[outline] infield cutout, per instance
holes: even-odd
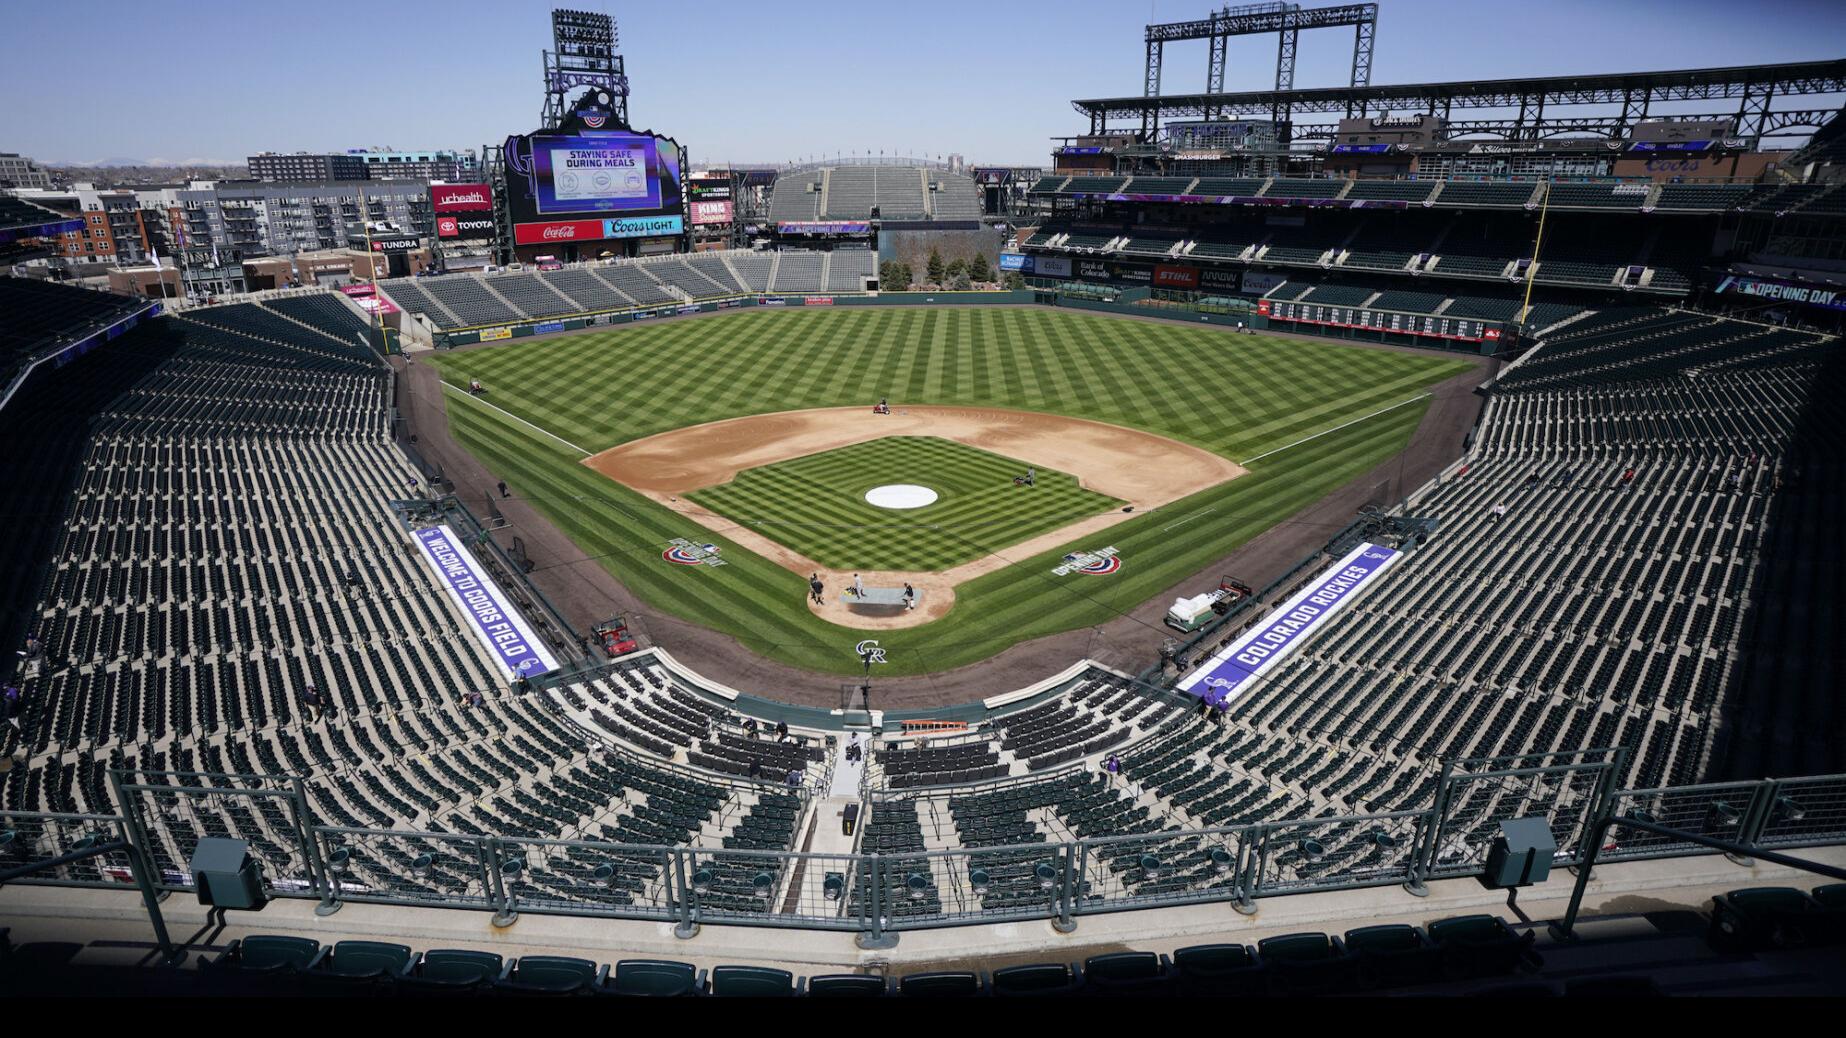
[[[902,510],[921,508],[934,503],[940,498],[936,491],[924,486],[912,484],[892,484],[876,487],[865,493],[864,499],[867,503],[877,507]]]

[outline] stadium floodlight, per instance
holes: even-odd
[[[928,880],[925,876],[919,873],[910,873],[905,880],[910,900],[922,900],[927,897]]]
[[[984,897],[992,885],[989,874],[984,869],[974,869],[969,872],[969,881],[972,892],[977,897]]]
[[[698,868],[692,875],[692,886],[695,893],[702,895],[710,892],[714,878],[712,870],[708,868]]]
[[[1232,869],[1234,862],[1234,856],[1227,850],[1220,846],[1211,848],[1209,858],[1214,872],[1220,875],[1228,874]]]

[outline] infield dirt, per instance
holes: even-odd
[[[894,407],[891,415],[874,415],[869,406],[795,411],[743,417],[683,428],[629,442],[583,459],[586,465],[799,575],[818,574],[829,588],[823,604],[809,608],[831,622],[855,628],[886,629],[920,625],[945,615],[953,604],[955,586],[969,580],[1245,474],[1244,467],[1208,451],[1169,438],[1110,424],[1043,413],[989,408],[938,406]],[[898,434],[935,436],[1072,474],[1084,488],[1126,501],[1133,511],[1117,510],[1084,519],[940,572],[858,572],[868,586],[914,585],[922,594],[917,609],[889,616],[853,613],[840,601],[839,591],[850,583],[853,572],[830,569],[748,527],[682,499],[679,495],[727,482],[740,471]],[[892,481],[926,477],[927,473],[891,473]]]

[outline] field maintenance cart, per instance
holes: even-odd
[[[1165,617],[1165,624],[1184,633],[1191,633],[1202,628],[1215,616],[1224,615],[1238,602],[1252,596],[1253,592],[1248,584],[1229,576],[1222,576],[1218,588],[1210,592],[1188,598],[1177,599]]]
[[[638,642],[631,636],[624,617],[618,616],[594,626],[594,631],[608,657],[615,658],[636,651],[639,647]]]

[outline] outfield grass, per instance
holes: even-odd
[[[687,495],[695,502],[832,568],[843,569],[938,571],[986,554],[965,532],[978,529],[983,543],[1014,544],[1119,506],[1120,500],[1084,489],[1072,475],[1041,468],[1031,489],[1013,486],[1013,478],[1025,472],[1032,459],[1013,459],[938,437],[892,436],[738,472],[734,480]],[[915,483],[937,491],[939,500],[922,508],[897,511],[868,504],[862,496],[873,487],[894,482]]]
[[[1247,465],[1251,474],[1126,521],[1103,536],[1122,553],[1122,571],[1107,577],[1050,574],[1064,552],[1103,544],[1063,545],[963,584],[950,615],[921,627],[880,632],[892,675],[935,671],[981,660],[1020,640],[1101,623],[1140,604],[1402,449],[1426,409],[1423,402],[1393,408],[1468,366],[1453,359],[1034,308],[862,308],[849,310],[745,313],[600,332],[434,356],[445,379],[458,386],[480,377],[496,406],[591,452],[668,429],[740,415],[813,407],[856,406],[887,396],[895,403],[1000,406],[1064,414],[1135,427],[1189,442]],[[447,406],[456,437],[651,606],[729,633],[758,653],[804,668],[851,674],[858,631],[822,621],[804,607],[804,580],[580,464],[582,453],[453,392]],[[673,536],[714,541],[725,549],[725,567],[684,567],[662,561],[660,551]],[[955,531],[975,548],[1002,551],[1004,544],[977,528]]]

